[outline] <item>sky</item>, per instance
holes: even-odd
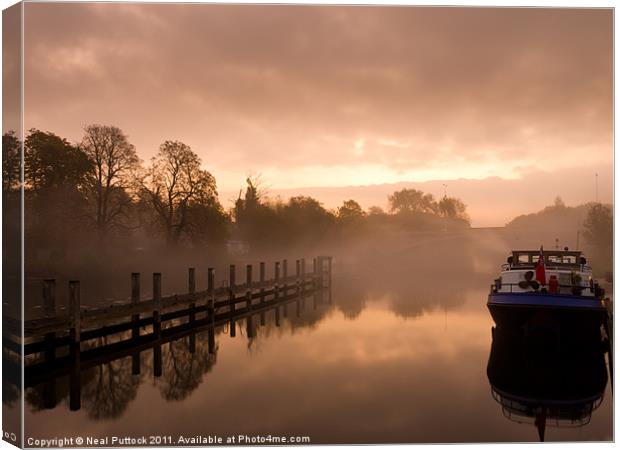
[[[25,3],[25,127],[52,131],[77,143],[87,123],[113,124],[124,130],[146,164],[164,140],[180,140],[191,146],[216,179],[221,192],[238,192],[248,174],[258,174],[274,192],[298,188],[382,185],[390,183],[465,180],[488,180],[466,203],[482,203],[497,179],[527,182],[534,197],[537,188],[528,175],[542,171],[548,175],[582,172],[584,177],[564,177],[567,189],[580,181],[590,193],[596,172],[609,182],[600,187],[600,199],[611,202],[613,159],[612,92],[612,9],[477,8],[263,5]],[[509,218],[496,216],[484,223],[503,225]],[[564,201],[569,204],[580,200],[567,193]],[[548,193],[550,203],[558,192]]]

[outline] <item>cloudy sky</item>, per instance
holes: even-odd
[[[193,148],[216,178],[221,191],[233,191],[242,186],[247,173],[260,173],[271,188],[360,185],[494,177],[518,179],[537,170],[552,172],[582,168],[591,187],[594,172],[603,172],[612,179],[612,11],[608,9],[508,9],[464,8],[137,4],[25,4],[25,128],[36,127],[79,141],[84,125],[94,122],[121,126],[146,162],[166,139],[182,140]]]

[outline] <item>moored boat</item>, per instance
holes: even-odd
[[[605,292],[593,278],[591,268],[580,251],[559,250],[545,251],[541,246],[540,250],[513,251],[502,268],[501,273],[492,286],[488,298],[487,306],[496,324],[503,328],[567,328],[571,333],[586,332],[600,333],[600,327],[607,324],[609,301],[605,296]]]

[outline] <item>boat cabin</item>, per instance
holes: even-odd
[[[571,269],[578,269],[586,264],[586,260],[580,251],[556,250],[543,250],[543,257],[546,268]],[[520,250],[518,251],[513,251],[511,256],[509,256],[507,262],[510,268],[518,269],[531,268],[535,267],[540,257],[540,250]]]

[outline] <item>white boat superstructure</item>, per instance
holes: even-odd
[[[526,251],[513,251],[506,264],[502,265],[500,277],[495,280],[494,291],[498,293],[528,293],[535,292],[549,294],[559,294],[590,297],[600,297],[599,287],[593,280],[591,267],[587,263],[580,251],[556,250],[548,251],[528,250]],[[542,254],[544,264],[541,272],[539,261]]]

